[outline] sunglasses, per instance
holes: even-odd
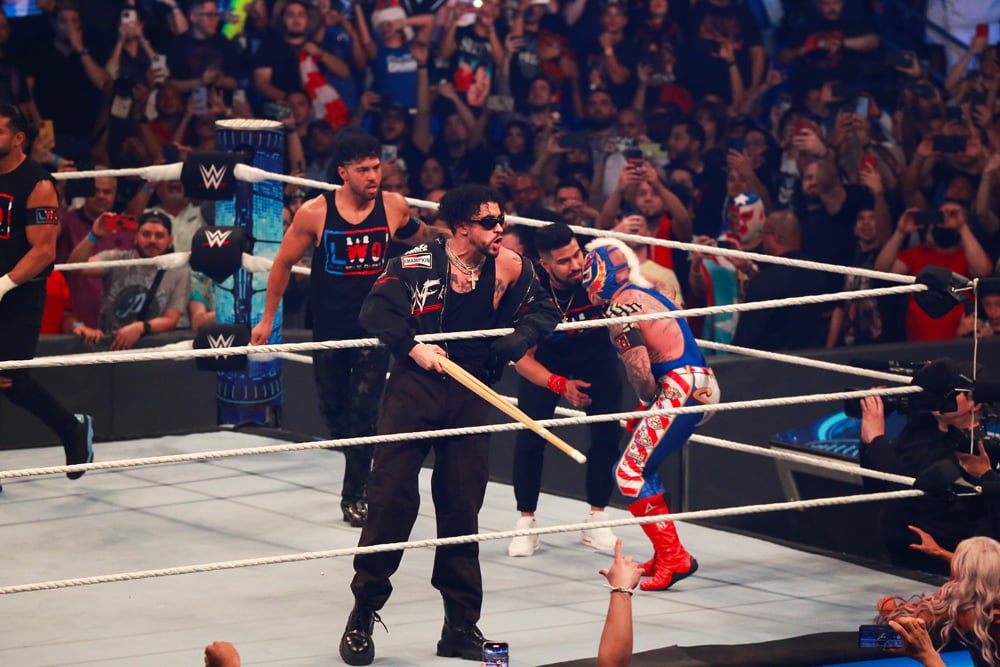
[[[469,222],[474,223],[488,230],[492,230],[498,223],[502,228],[505,224],[505,216],[502,214],[498,216],[488,216],[477,219],[470,219]]]

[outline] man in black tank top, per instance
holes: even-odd
[[[424,242],[429,228],[411,217],[407,203],[397,194],[381,191],[380,144],[372,137],[354,128],[338,134],[333,160],[345,186],[307,201],[299,208],[282,242],[268,280],[264,316],[252,331],[252,344],[267,344],[277,310],[289,281],[291,267],[301,260],[310,245],[314,248],[311,278],[311,305],[314,318],[314,339],[318,341],[367,337],[357,322],[361,303],[386,264],[389,240],[394,237],[408,243]],[[314,372],[321,413],[333,439],[373,435],[390,354],[383,346],[319,351],[314,356]],[[344,520],[359,527],[367,516],[366,490],[373,455],[370,446],[344,448],[346,461],[341,504]]]
[[[378,424],[380,435],[483,425],[489,420],[491,406],[463,386],[442,375],[439,358],[445,355],[485,381],[495,379],[498,368],[522,357],[528,349],[551,332],[559,318],[551,300],[539,292],[532,265],[501,245],[504,221],[498,192],[478,185],[465,185],[448,192],[440,202],[439,216],[453,231],[452,239],[424,244],[390,260],[361,307],[360,324],[392,350],[397,359],[387,385]],[[434,498],[439,538],[478,533],[478,517],[488,481],[488,434],[477,434],[458,437],[412,440],[375,446],[375,464],[369,484],[369,512],[358,546],[406,541],[413,526],[419,506],[418,477],[423,460],[434,450]],[[444,599],[445,621],[436,654],[480,661],[484,637],[478,628],[483,592],[477,543],[437,548],[431,582]],[[369,665],[374,658],[373,626],[392,589],[389,580],[401,562],[402,551],[356,556],[352,592],[356,600],[340,644],[340,656],[350,665]],[[416,342],[414,335],[513,326],[516,332],[497,339],[482,338],[431,345]]]
[[[0,361],[30,359],[34,357],[41,325],[46,296],[46,278],[51,272],[59,228],[58,197],[49,173],[36,162],[26,157],[23,151],[26,123],[16,106],[0,105]],[[93,461],[91,417],[71,414],[43,387],[35,381],[27,370],[0,371],[0,391],[12,402],[35,415],[59,436],[64,447],[67,465],[86,463]],[[78,479],[84,472],[66,473],[70,479]]]

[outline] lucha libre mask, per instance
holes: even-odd
[[[763,203],[758,195],[746,191],[733,197],[727,202],[727,214],[728,232],[739,239],[741,245],[748,245],[754,243],[759,236],[765,219],[765,212]]]
[[[587,253],[584,263],[583,270],[582,285],[587,292],[589,297],[596,295],[606,302],[627,282],[627,276],[621,280],[618,279],[619,270],[630,268],[627,259],[616,247],[602,245],[593,248]]]

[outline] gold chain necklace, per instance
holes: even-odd
[[[568,321],[568,314],[572,306],[575,294],[575,291],[571,292],[565,307],[562,306],[557,296],[554,288],[550,281],[549,286],[549,290],[552,295],[554,303],[562,318],[563,323]]]
[[[467,264],[460,259],[450,246],[450,241],[446,241],[444,248],[449,259],[458,269],[467,274],[473,291],[476,289],[476,284],[479,279],[477,275],[485,263],[486,257],[484,254],[476,265]]]

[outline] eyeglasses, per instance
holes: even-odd
[[[505,224],[505,216],[502,214],[498,216],[488,216],[477,219],[470,219],[469,222],[477,224],[485,229],[490,230],[494,228],[499,224],[502,228]]]

